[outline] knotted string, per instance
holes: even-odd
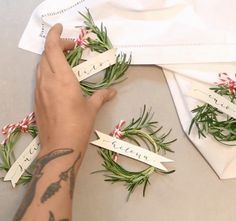
[[[2,145],[6,144],[7,140],[11,134],[12,133],[17,129],[19,128],[22,133],[24,133],[28,132],[29,126],[30,124],[35,123],[36,123],[35,117],[35,113],[33,112],[32,112],[21,121],[18,123],[5,125],[2,129],[2,134],[6,136],[7,136],[1,143]]]
[[[123,121],[122,119],[119,123],[119,124],[116,125],[114,129],[111,133],[112,136],[118,139],[122,139],[124,136],[122,132],[121,133],[121,129],[125,123],[124,119]],[[116,153],[115,153],[112,159],[112,160],[116,162],[118,158],[118,155],[120,154]]]
[[[79,37],[76,39],[75,40],[75,45],[77,46],[81,46],[79,47],[85,48],[87,43],[89,42],[87,40],[89,31],[85,28],[81,28],[80,31]]]
[[[220,80],[218,84],[217,82],[217,85],[222,86],[226,85],[227,86],[229,87],[230,92],[234,93],[236,90],[236,81],[235,81],[229,77],[227,73],[221,73],[219,74],[219,78]]]

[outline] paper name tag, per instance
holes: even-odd
[[[18,181],[23,174],[28,168],[35,159],[37,156],[40,150],[40,145],[38,135],[37,137],[33,139],[33,140],[27,147],[19,157],[14,163],[9,170],[4,178],[4,181],[11,181],[13,187],[15,187]]]
[[[99,138],[100,139],[90,142],[95,145],[118,153],[150,165],[156,168],[166,171],[168,171],[162,164],[162,163],[169,162],[173,162],[173,160],[171,160],[155,153],[148,150],[140,147],[110,136],[105,134],[98,131],[96,131],[97,134]]]
[[[209,104],[218,109],[224,113],[236,119],[236,105],[231,102],[224,97],[218,94],[211,90],[206,86],[198,83],[194,83],[192,86],[192,88],[187,94],[187,95],[202,101]]]
[[[76,76],[79,81],[81,81],[99,72],[116,63],[116,49],[113,48],[103,53],[101,53],[80,64],[72,68],[72,69]]]

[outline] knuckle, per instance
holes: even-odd
[[[54,48],[58,47],[58,44],[54,41],[50,39],[49,38],[46,42],[45,47],[45,51],[46,55],[49,51],[56,49]]]
[[[105,96],[102,92],[101,95],[100,93],[98,97],[97,95],[96,102],[97,106],[101,106],[103,104],[105,97]]]

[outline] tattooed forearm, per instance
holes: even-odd
[[[73,194],[73,191],[75,179],[75,172],[74,172],[76,165],[79,161],[81,157],[81,154],[79,153],[78,157],[77,157],[72,166],[68,168],[68,169],[64,171],[59,174],[59,179],[55,182],[51,183],[47,188],[43,194],[41,198],[41,203],[43,203],[53,196],[54,194],[60,190],[61,186],[61,182],[64,181],[64,182],[68,181],[68,178],[70,178],[70,196],[74,195]]]
[[[23,217],[34,198],[36,190],[36,187],[39,180],[42,176],[43,175],[42,171],[45,166],[51,161],[59,157],[61,157],[70,154],[74,152],[73,149],[57,149],[44,156],[43,156],[36,161],[36,165],[33,178],[31,182],[27,192],[26,193],[24,200],[20,206],[14,218],[13,217],[13,221],[20,221]]]
[[[47,221],[56,221],[55,218],[54,213],[53,215],[52,211],[49,211],[49,220]],[[63,218],[65,219],[61,219],[58,221],[69,221],[69,219]]]

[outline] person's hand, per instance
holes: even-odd
[[[40,141],[43,153],[46,153],[52,150],[60,148],[70,148],[77,149],[79,146],[83,148],[87,146],[96,115],[98,111],[106,101],[111,100],[116,93],[116,91],[112,89],[104,89],[96,92],[89,98],[84,97],[80,88],[80,85],[65,57],[64,52],[74,47],[74,41],[69,41],[61,40],[60,37],[62,30],[62,24],[57,24],[51,28],[47,36],[45,44],[45,49],[37,68],[37,78],[35,94],[35,106],[36,120],[39,132]]]

